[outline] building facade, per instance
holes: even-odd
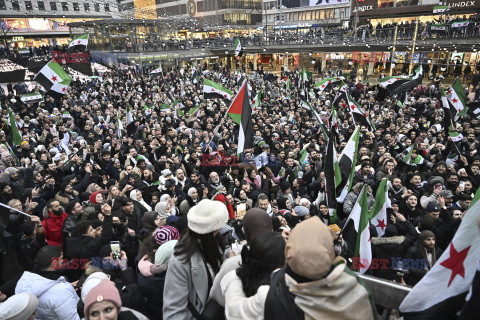
[[[75,0],[73,1],[37,0],[26,1],[22,0],[0,0],[0,36],[2,45],[6,44],[14,47],[25,48],[30,46],[53,45],[68,43],[70,39],[68,23],[96,19],[119,18],[117,0]]]

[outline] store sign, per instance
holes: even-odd
[[[373,10],[373,5],[369,5],[367,6],[359,6],[354,8],[353,12],[356,12],[358,9],[358,12],[362,12],[369,11]]]
[[[23,36],[20,36],[16,37],[12,37],[12,40],[15,41],[23,41],[24,39],[24,37]]]
[[[472,0],[474,1],[449,1],[448,0],[447,5],[454,9],[455,8],[457,8],[478,7],[479,5],[477,0]]]

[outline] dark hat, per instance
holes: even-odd
[[[438,176],[434,176],[430,178],[428,183],[429,183],[430,186],[433,186],[439,183],[443,185],[444,183],[444,179],[442,177]]]
[[[439,195],[445,198],[449,199],[454,197],[454,196],[452,192],[453,191],[447,190],[442,190]]]
[[[434,223],[434,218],[430,215],[424,215],[422,218],[421,223],[422,229],[431,229],[433,227]]]
[[[287,181],[282,181],[280,184],[280,188],[283,192],[284,191],[291,188],[291,184]]]
[[[425,240],[425,239],[433,237],[435,240],[435,236],[433,232],[429,230],[425,230],[421,232],[419,236],[419,240],[420,242]]]
[[[433,202],[429,202],[426,208],[426,212],[438,212],[440,211],[437,205]]]

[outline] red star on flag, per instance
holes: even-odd
[[[323,83],[321,87],[324,88],[327,86],[324,84]]]
[[[54,82],[56,82],[58,80],[56,76],[52,76],[51,80]]]
[[[461,112],[461,109],[459,107],[458,112]]]
[[[452,89],[449,89],[447,92],[447,94],[451,94],[452,93]]]
[[[355,105],[353,103],[351,106],[352,111],[353,110],[355,110]]]
[[[77,44],[80,44],[81,41],[79,40],[78,39]]]
[[[62,90],[62,92],[66,92],[66,87],[63,87]]]
[[[458,101],[455,97],[452,101],[453,103],[457,103]]]
[[[464,278],[465,274],[465,270],[463,264],[466,257],[467,257],[470,246],[459,252],[455,248],[452,241],[449,248],[450,257],[446,260],[441,263],[442,266],[446,268],[451,270],[452,272],[448,285],[448,288],[457,275],[458,275]]]
[[[377,228],[381,228],[382,231],[386,228],[385,221],[384,219],[381,220],[377,219],[378,224],[376,226]]]
[[[390,84],[393,82],[390,80],[388,81],[386,82]]]

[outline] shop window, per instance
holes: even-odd
[[[50,7],[51,11],[57,11],[57,6],[56,2],[50,2]]]
[[[95,3],[94,6],[95,12],[100,12],[100,4],[99,3]]]
[[[30,1],[25,1],[25,4],[26,10],[32,11],[33,9],[32,2]]]
[[[12,0],[12,9],[15,10],[19,11],[20,9],[19,3],[18,0]]]
[[[110,7],[108,3],[107,2],[104,6],[105,12],[110,12]]]
[[[61,3],[62,7],[62,11],[69,11],[68,4],[67,2],[63,2]]]
[[[6,5],[5,0],[0,0],[0,10],[6,10]]]
[[[45,9],[45,5],[44,1],[37,1],[38,9],[40,11],[46,11]]]
[[[73,6],[74,11],[80,11],[80,8],[79,3],[75,2],[74,1]]]
[[[84,3],[84,11],[86,11],[86,12],[90,11],[90,4],[88,3]]]

